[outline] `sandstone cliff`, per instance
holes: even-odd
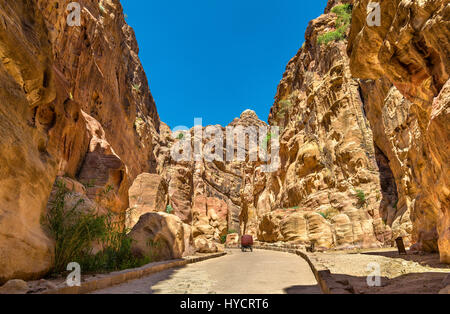
[[[247,233],[254,233],[262,241],[285,241],[301,243],[308,245],[314,242],[323,248],[368,247],[391,245],[393,239],[402,235],[407,240],[412,227],[408,214],[399,210],[396,205],[398,198],[395,183],[386,157],[374,143],[373,136],[364,108],[364,101],[359,83],[352,77],[346,52],[346,40],[332,41],[327,44],[319,44],[319,37],[336,29],[337,15],[330,10],[341,2],[331,0],[323,15],[311,22],[306,32],[304,45],[289,63],[279,87],[269,119],[270,124],[280,126],[283,130],[281,138],[281,171],[266,176],[256,173],[249,173],[250,182],[263,182],[260,188],[244,190],[243,197],[246,201],[243,208],[247,213]]]
[[[239,234],[251,234],[262,242],[287,242],[329,249],[391,246],[399,235],[416,249],[440,252],[443,262],[450,262],[449,113],[449,4],[445,1],[381,1],[381,26],[369,27],[366,23],[368,0],[329,1],[323,15],[310,22],[305,35],[305,43],[288,65],[279,86],[267,125],[248,109],[228,126],[277,126],[281,129],[279,170],[265,174],[262,161],[231,161],[175,160],[171,152],[179,145],[185,153],[200,132],[211,135],[215,130],[226,131],[223,126],[211,126],[175,134],[160,120],[138,55],[139,49],[132,29],[126,24],[119,0],[81,0],[81,26],[69,26],[66,21],[68,0],[0,0],[0,283],[12,278],[32,279],[44,275],[52,266],[53,242],[42,229],[40,219],[46,208],[55,180],[59,178],[90,206],[121,214],[128,210],[127,221],[136,254],[148,254],[148,241],[162,243],[157,249],[161,258],[176,258],[195,252],[217,252],[225,238],[236,244]],[[207,147],[208,136],[204,136],[200,146]],[[246,154],[251,148],[244,143]]]
[[[96,201],[98,193],[107,187],[112,190],[106,208],[121,213],[128,207],[128,188],[139,173],[157,171],[153,152],[160,124],[154,101],[149,90],[146,77],[138,57],[138,47],[133,31],[125,22],[119,0],[81,0],[81,26],[69,26],[66,21],[68,0],[21,0],[15,1],[1,0],[0,5],[0,111],[0,165],[0,282],[10,278],[32,278],[42,276],[52,265],[52,242],[43,232],[39,220],[44,211],[56,176],[71,178],[82,183],[87,187],[83,192]]]
[[[394,1],[381,1],[381,27],[369,27],[366,23],[366,8],[369,1],[355,1],[348,51],[351,61],[350,65],[353,76],[364,79],[361,83],[369,119],[373,128],[376,143],[387,157],[398,188],[399,198],[398,209],[403,212],[410,212],[414,227],[414,240],[417,244],[416,248],[428,251],[440,251],[442,261],[450,263],[450,235],[449,142],[450,138],[449,125],[449,76],[450,66],[449,62],[450,6],[448,1]]]

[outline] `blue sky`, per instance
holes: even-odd
[[[121,0],[129,24],[134,28],[140,49],[139,55],[149,80],[151,91],[155,99],[160,118],[172,128],[182,125],[189,127],[193,126],[195,117],[203,117],[203,125],[226,125],[246,109],[254,109],[261,120],[266,121],[279,83],[289,60],[294,56],[304,41],[304,34],[309,21],[323,13],[327,0],[190,0],[151,0],[147,1],[135,0]]]

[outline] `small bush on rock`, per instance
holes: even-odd
[[[331,11],[337,15],[336,26],[336,30],[323,34],[318,37],[318,42],[320,45],[324,44],[326,45],[333,41],[339,41],[345,39],[348,28],[349,29],[351,22],[351,18],[352,6],[349,4],[342,4],[334,7]]]
[[[69,208],[66,203],[66,199],[72,192],[68,190],[63,182],[58,180],[55,184],[55,194],[50,201],[47,213],[41,218],[41,223],[46,231],[55,240],[54,255],[54,264],[51,273],[56,274],[65,272],[68,264],[72,262],[78,262],[84,272],[91,272],[114,271],[138,267],[150,262],[150,258],[137,258],[133,256],[131,248],[132,240],[127,236],[128,230],[124,228],[124,224],[121,218],[114,214],[100,215],[93,211],[80,210],[80,206],[84,203],[83,199],[78,200],[75,205]],[[94,243],[102,250],[93,255],[93,247]]]

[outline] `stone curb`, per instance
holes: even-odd
[[[149,275],[169,269],[184,266],[188,264],[196,263],[210,259],[221,257],[227,254],[226,252],[222,252],[196,257],[188,257],[176,260],[152,263],[139,268],[125,270],[123,271],[110,273],[100,278],[91,278],[82,283],[80,287],[68,287],[68,286],[46,291],[41,294],[85,294],[117,285],[141,278]]]
[[[297,249],[292,246],[288,246],[284,247],[280,246],[273,246],[266,245],[262,246],[254,246],[255,249],[267,250],[283,252],[294,254],[299,256],[303,258],[309,265],[321,289],[324,294],[333,294],[331,290],[338,289],[342,293],[342,286],[338,287],[336,282],[333,277],[330,270],[320,263],[315,260],[313,256],[301,250]]]

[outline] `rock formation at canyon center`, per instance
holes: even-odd
[[[251,110],[245,111],[227,126],[205,126],[178,133],[161,122],[139,56],[139,49],[132,28],[126,24],[120,0],[81,0],[81,26],[68,26],[67,19],[69,0],[0,0],[0,284],[12,279],[37,279],[47,275],[54,262],[54,240],[44,229],[41,221],[58,181],[64,182],[74,197],[84,200],[84,206],[125,217],[135,255],[155,254],[160,259],[180,258],[187,255],[222,251],[226,242],[236,245],[239,235],[250,234],[258,241],[291,243],[306,247],[313,245],[319,250],[391,247],[399,236],[413,249],[440,253],[442,262],[450,263],[450,149],[449,105],[450,5],[447,1],[380,1],[381,26],[367,26],[368,0],[328,1],[324,14],[309,23],[303,45],[287,66],[266,123]],[[173,150],[185,143],[191,145],[201,133],[200,147],[206,150],[211,133],[220,131],[226,134],[226,127],[262,128],[276,125],[280,130],[279,167],[271,172],[264,171],[265,162],[246,160],[175,160]],[[341,37],[324,42],[333,32]],[[246,156],[252,148],[244,141]],[[347,25],[341,14],[350,15]],[[270,145],[270,132],[264,144]],[[231,150],[225,144],[223,154]],[[147,243],[158,244],[156,249]]]

